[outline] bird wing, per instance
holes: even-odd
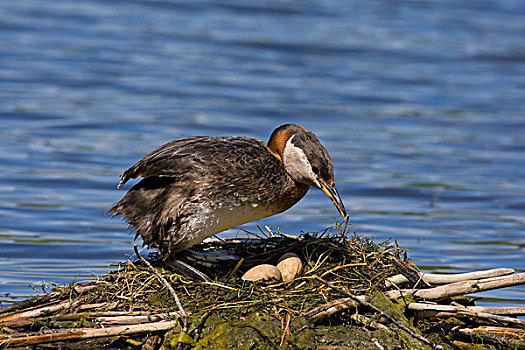
[[[168,177],[176,177],[182,175],[192,174],[196,176],[206,176],[206,167],[201,165],[212,163],[219,166],[223,163],[226,167],[226,157],[237,162],[246,160],[245,156],[263,150],[267,152],[265,144],[261,141],[245,137],[217,137],[205,136],[203,137],[193,137],[178,139],[167,143],[155,149],[121,174],[121,179],[117,187],[118,188],[125,184],[126,182],[139,176],[144,178],[153,176]]]

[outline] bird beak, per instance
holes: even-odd
[[[341,215],[345,218],[348,216],[346,212],[346,210],[342,201],[335,187],[335,185],[331,186],[319,179],[318,179],[320,186],[321,184],[320,188],[327,196],[333,203]]]

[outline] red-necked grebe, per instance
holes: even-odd
[[[121,174],[120,187],[132,178],[143,177],[141,181],[132,187],[123,198],[107,212],[124,216],[148,246],[157,248],[161,256],[170,255],[198,243],[215,234],[242,224],[280,213],[288,209],[304,197],[310,186],[320,189],[330,198],[342,216],[347,217],[344,205],[335,187],[332,161],[328,153],[314,134],[295,124],[285,124],[274,130],[267,144],[255,139],[244,137],[191,137],[175,140],[158,147]]]

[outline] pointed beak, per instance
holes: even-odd
[[[335,187],[335,185],[331,186],[324,182],[318,179],[319,183],[321,186],[320,188],[327,196],[333,203],[341,215],[345,218],[348,216],[346,212],[346,210],[342,201]]]

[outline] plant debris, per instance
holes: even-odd
[[[184,253],[178,258],[209,276],[211,281],[197,281],[173,271],[154,253],[149,253],[147,265],[140,259],[119,264],[117,269],[94,280],[78,282],[0,309],[0,347],[67,348],[191,349],[347,349],[369,348],[382,349],[444,348],[449,349],[498,348],[525,348],[525,321],[515,317],[525,314],[525,307],[495,308],[473,306],[473,299],[462,295],[471,292],[525,283],[525,274],[513,274],[513,269],[501,269],[482,272],[436,287],[432,275],[421,274],[406,257],[406,251],[394,242],[374,243],[370,238],[344,235],[341,225],[322,232],[295,237],[279,232],[275,234],[269,229],[267,237],[221,240],[215,240],[192,247],[192,253]],[[290,281],[265,283],[246,281],[241,278],[246,271],[261,264],[276,265],[283,254],[294,254],[302,261],[302,271]],[[409,282],[413,288],[400,289]]]

